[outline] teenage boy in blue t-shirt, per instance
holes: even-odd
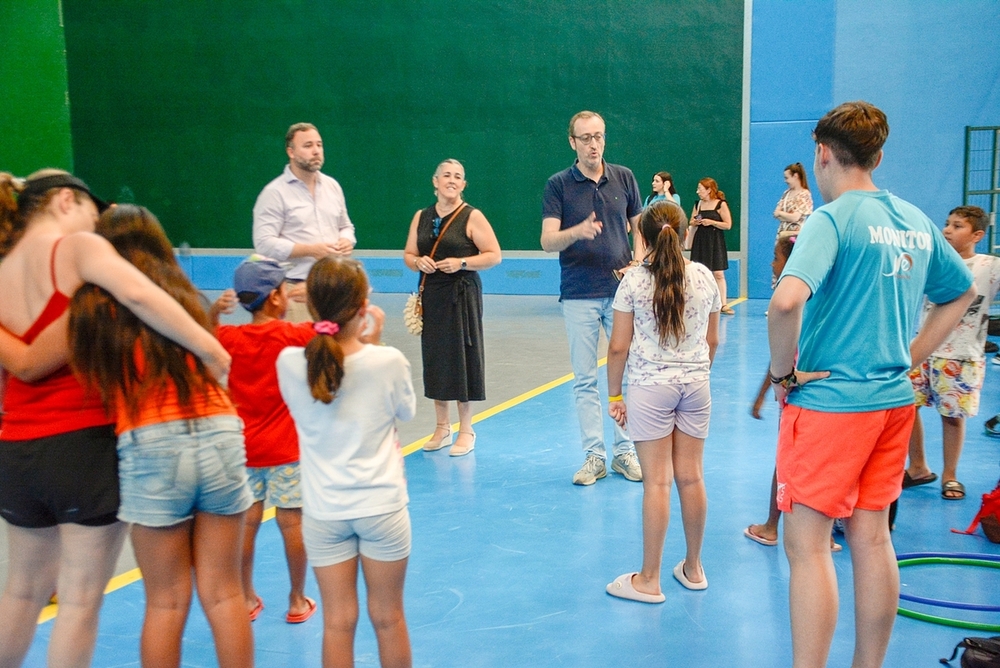
[[[923,361],[949,334],[975,296],[971,273],[928,218],[919,209],[874,186],[871,173],[879,165],[889,129],[884,113],[866,102],[850,102],[831,110],[817,123],[814,173],[826,205],[811,215],[780,278],[769,307],[770,373],[776,397],[788,403],[782,414],[777,459],[777,502],[785,517],[784,544],[790,567],[790,609],[794,666],[826,666],[838,611],[836,575],[830,554],[829,538],[834,518],[843,518],[852,555],[855,596],[855,666],[882,666],[892,629],[899,592],[898,568],[889,532],[888,507],[899,496],[915,408],[908,370]],[[917,337],[910,341],[924,294],[933,305]],[[798,386],[793,364],[803,371],[829,372],[829,376]]]

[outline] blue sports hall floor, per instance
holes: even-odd
[[[791,658],[787,597],[788,567],[781,548],[760,546],[742,536],[743,527],[766,518],[778,415],[770,400],[760,422],[747,411],[767,365],[766,301],[749,301],[736,305],[737,316],[724,319],[721,344],[712,375],[713,419],[704,454],[709,507],[703,562],[711,585],[705,592],[688,592],[671,578],[670,569],[683,555],[683,537],[675,493],[664,559],[664,605],[648,605],[611,598],[603,588],[618,574],[640,568],[642,487],[614,474],[585,489],[569,482],[582,460],[571,386],[566,377],[490,409],[477,423],[478,439],[474,454],[460,459],[417,451],[406,458],[414,541],[405,594],[415,667],[614,666],[754,667],[789,666]],[[1000,554],[1000,549],[982,536],[955,535],[949,529],[966,527],[1000,474],[1000,442],[983,435],[982,422],[1000,410],[1000,368],[989,363],[980,416],[971,420],[958,474],[969,490],[965,501],[944,501],[937,483],[907,490],[902,495],[894,540],[898,553],[931,552]],[[320,666],[321,615],[297,627],[283,622],[288,583],[278,529],[271,520],[262,527],[257,550],[256,586],[267,607],[253,626],[258,667]],[[1000,571],[964,565],[922,565],[902,568],[903,591],[923,597],[1000,606]],[[141,581],[132,581],[106,595],[94,666],[137,666],[144,597]],[[969,631],[898,616],[885,665],[930,668],[966,635],[996,635],[1000,632]],[[853,647],[853,596],[849,547],[834,556],[841,597],[840,616],[829,665],[849,666]],[[216,665],[209,628],[196,601],[184,639],[183,666],[206,667]],[[357,665],[379,665],[374,633],[363,614],[356,641]],[[922,613],[999,625],[1000,614],[908,604]],[[940,419],[923,409],[932,469],[941,471]],[[43,667],[52,621],[41,622],[25,667]],[[516,366],[495,364],[521,353],[492,346],[489,374],[516,374]],[[557,303],[551,297],[541,306],[556,333],[563,331]],[[307,593],[318,600],[318,589],[310,572]]]

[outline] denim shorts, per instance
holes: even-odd
[[[277,508],[286,509],[301,509],[303,505],[302,497],[300,467],[299,462],[267,467],[247,467],[250,486],[255,502],[265,502]]]
[[[177,420],[138,428],[119,434],[118,445],[121,504],[118,516],[120,520],[150,527],[168,527],[192,518],[196,512],[229,515],[241,513],[252,505],[253,500],[248,483],[242,421],[236,416],[221,415],[189,420]]]
[[[406,506],[395,512],[351,520],[319,520],[304,514],[302,525],[303,538],[309,562],[314,567],[326,567],[356,558],[358,554],[376,561],[389,562],[402,560],[409,556],[411,547],[411,526],[408,510]]]

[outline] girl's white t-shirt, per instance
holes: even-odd
[[[346,357],[343,381],[332,403],[326,404],[313,398],[310,392],[304,347],[289,347],[279,354],[276,364],[281,394],[295,422],[299,440],[304,515],[321,520],[348,520],[396,512],[408,503],[403,458],[395,420],[408,421],[414,417],[416,404],[409,362],[400,351],[392,347],[366,345],[363,349]]]
[[[669,336],[662,348],[653,309],[654,278],[647,266],[640,266],[626,273],[619,285],[613,304],[613,310],[633,313],[633,335],[627,359],[627,376],[629,385],[647,385],[682,384],[708,380],[710,367],[709,348],[706,338],[709,314],[720,311],[722,305],[717,284],[711,271],[703,265],[696,263],[687,263],[685,269],[685,305],[684,312],[685,332],[678,342]]]

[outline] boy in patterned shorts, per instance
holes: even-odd
[[[279,353],[287,346],[305,346],[315,335],[312,322],[293,324],[283,320],[288,306],[284,270],[276,261],[254,255],[237,267],[234,277],[234,290],[226,290],[213,307],[213,312],[231,312],[237,301],[254,316],[251,323],[237,326],[221,325],[216,328],[216,336],[233,358],[228,387],[240,417],[244,421],[248,476],[255,502],[246,515],[242,569],[244,589],[250,620],[255,620],[265,608],[253,585],[253,566],[256,536],[262,520],[265,502],[275,507],[275,516],[283,540],[291,585],[286,622],[301,623],[310,618],[316,609],[316,603],[304,594],[307,560],[301,531],[302,511],[298,439],[295,425],[279,392],[275,363]]]
[[[957,479],[957,467],[964,440],[966,418],[978,414],[980,392],[985,376],[985,359],[984,346],[987,335],[989,309],[1000,285],[1000,257],[975,253],[975,246],[985,235],[990,220],[984,210],[975,206],[960,206],[950,212],[943,230],[944,239],[959,253],[974,276],[977,295],[952,334],[921,366],[910,373],[918,408],[924,406],[936,407],[942,418],[943,445],[942,498],[950,500],[965,499],[965,488]],[[921,419],[917,413],[909,445],[909,465],[904,476],[903,489],[933,482],[939,477],[930,470],[925,458],[923,429]]]

